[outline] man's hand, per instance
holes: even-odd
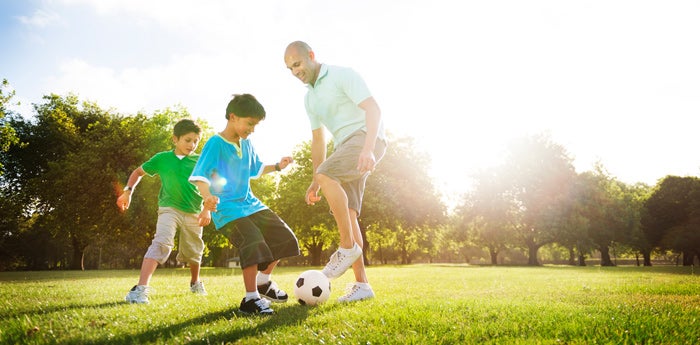
[[[305,199],[306,199],[307,206],[308,205],[313,205],[317,202],[321,200],[321,196],[317,195],[320,190],[320,186],[315,181],[311,183],[311,184],[307,190]]]
[[[372,151],[367,151],[363,150],[359,156],[357,169],[362,173],[370,172],[374,171],[376,164],[376,159]]]

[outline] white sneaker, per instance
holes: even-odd
[[[130,303],[145,304],[149,303],[148,295],[151,290],[149,286],[141,285],[135,285],[128,293],[125,298],[125,302],[126,301]]]
[[[373,291],[371,287],[363,287],[356,283],[350,283],[346,289],[346,294],[338,298],[338,302],[350,302],[362,300],[369,299],[373,298],[375,296]]]
[[[331,256],[329,261],[322,271],[329,279],[339,278],[347,269],[351,267],[354,262],[362,255],[362,249],[355,243],[352,248],[350,253],[345,253],[339,249]]]
[[[208,294],[207,293],[204,287],[203,282],[199,281],[197,281],[197,282],[191,285],[190,288],[191,292],[198,295],[206,296]]]

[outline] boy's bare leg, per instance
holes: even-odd
[[[199,263],[190,263],[191,279],[191,283],[193,284],[199,281],[200,265]]]
[[[347,195],[341,185],[333,179],[323,174],[317,174],[316,178],[330,207],[337,225],[340,237],[340,248],[351,249],[354,244],[352,229],[350,212],[349,212]]]
[[[256,265],[250,265],[242,269],[242,273],[246,292],[257,292],[257,286],[256,279],[258,270]]]
[[[274,269],[279,262],[279,260],[277,260],[272,262],[271,262],[265,270],[261,271],[261,272],[269,275],[270,274],[271,274]]]
[[[148,258],[144,258],[142,262],[141,270],[138,285],[143,285],[148,286],[151,278],[157,267],[159,263],[154,259]]]

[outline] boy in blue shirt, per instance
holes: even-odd
[[[298,242],[292,230],[271,210],[255,197],[251,190],[249,180],[287,167],[292,161],[292,157],[283,157],[280,162],[272,165],[263,165],[247,137],[254,132],[256,125],[265,118],[266,113],[262,105],[250,94],[234,95],[227,107],[226,112],[227,123],[224,130],[207,141],[189,180],[196,185],[204,201],[205,209],[213,211],[212,218],[217,229],[227,236],[233,245],[238,247],[246,294],[240,304],[239,310],[245,313],[269,315],[275,313],[270,307],[269,301],[278,302],[286,302],[289,296],[270,279],[272,271],[281,258],[300,255]]]

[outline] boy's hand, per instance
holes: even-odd
[[[211,221],[211,213],[210,211],[205,209],[198,215],[199,226],[201,226],[203,227],[208,225]]]
[[[117,202],[116,203],[120,212],[125,212],[129,207],[131,199],[131,192],[129,191],[125,191],[117,198]]]
[[[204,206],[204,210],[214,212],[218,211],[217,210],[217,206],[219,202],[219,198],[217,196],[211,195],[209,196],[204,198],[203,202]]]
[[[279,165],[280,169],[285,169],[289,164],[293,163],[293,158],[287,156],[280,159]]]

